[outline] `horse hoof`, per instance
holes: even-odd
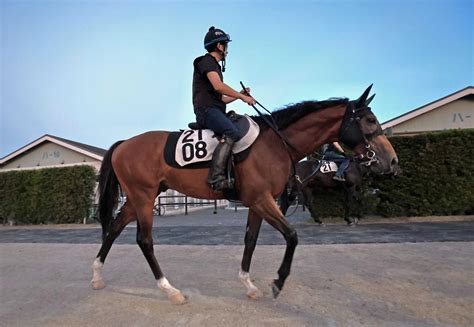
[[[272,285],[272,291],[274,299],[276,299],[280,293],[281,291],[281,290],[274,282]]]
[[[255,288],[247,292],[247,297],[253,300],[256,300],[262,297],[263,295],[263,294],[259,289]]]
[[[169,295],[168,297],[171,302],[176,305],[180,305],[184,304],[188,302],[188,297],[183,295],[181,292],[179,292],[172,295]]]
[[[105,286],[105,284],[103,280],[101,279],[99,280],[93,280],[91,281],[91,285],[92,289],[97,290],[103,289]]]

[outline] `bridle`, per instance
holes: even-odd
[[[296,170],[293,156],[291,150],[301,153],[295,146],[291,144],[287,137],[280,132],[279,128],[272,115],[273,114],[255,99],[257,105],[258,105],[268,113],[270,120],[259,110],[257,109],[255,105],[251,105],[253,108],[268,126],[278,135],[282,142],[290,158],[292,169],[291,177],[296,176]],[[240,81],[240,84],[245,91],[245,95],[251,96],[246,90],[246,88],[242,81]]]
[[[368,133],[363,133],[361,123],[361,118],[373,112],[366,104],[362,107],[356,108],[354,101],[349,101],[347,105],[345,114],[339,132],[339,141],[340,141],[352,149],[354,149],[359,144],[364,143],[366,151],[365,153],[353,157],[359,164],[369,168],[373,164],[380,164],[380,161],[376,153],[369,142],[373,138],[383,134],[380,124],[377,121],[377,128],[374,132]],[[308,176],[303,179],[297,174],[294,175],[296,180],[302,185],[312,178],[320,168],[321,164],[319,163]]]
[[[376,153],[369,142],[373,138],[384,134],[380,125],[377,121],[377,129],[371,133],[363,133],[361,123],[361,118],[370,113],[372,113],[371,109],[366,105],[360,108],[356,108],[354,101],[349,101],[347,106],[346,111],[339,133],[339,140],[353,150],[358,144],[364,143],[366,151],[365,154],[360,154],[358,157],[361,165],[370,166],[374,163],[379,164],[381,163]]]
[[[377,121],[377,128],[374,132],[364,134],[362,131],[361,122],[361,118],[372,111],[371,110],[366,103],[363,107],[356,108],[355,101],[349,101],[346,108],[346,112],[343,119],[339,133],[339,140],[346,145],[353,149],[360,143],[364,142],[366,150],[366,154],[361,154],[357,157],[361,162],[359,163],[368,167],[374,163],[380,164],[380,161],[368,141],[375,137],[383,134],[380,124]],[[263,113],[258,110],[255,105],[252,105],[253,109],[260,115],[265,122],[279,137],[282,141],[289,155],[292,166],[292,172],[291,177],[296,176],[296,170],[291,150],[299,152],[281,132],[273,118],[272,113],[257,101],[255,102],[268,113],[271,120],[270,122]],[[240,83],[244,91],[246,88],[242,82]],[[246,95],[250,96],[249,92],[245,92]],[[368,104],[371,100],[370,98],[367,102]]]

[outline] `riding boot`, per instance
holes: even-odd
[[[333,180],[344,182],[345,182],[344,173],[347,168],[348,168],[350,161],[346,159],[344,160],[338,164],[338,169],[334,177],[333,176]]]
[[[345,182],[345,178],[342,176],[334,175],[332,179],[338,181]]]
[[[226,189],[233,188],[234,179],[227,179],[225,175],[226,167],[230,153],[235,142],[235,141],[225,136],[223,136],[220,140],[213,154],[211,166],[209,171],[208,180],[209,185],[210,184],[214,191],[218,192]]]

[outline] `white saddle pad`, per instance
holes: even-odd
[[[181,134],[176,145],[175,154],[175,161],[181,166],[198,163],[198,162],[209,161],[212,159],[212,155],[218,143],[218,139],[213,131],[208,129],[202,130],[186,130]],[[258,124],[253,121],[249,116],[246,115],[236,124],[248,126],[247,132],[245,134],[239,141],[234,144],[232,151],[234,154],[242,152],[251,146],[258,136],[260,130]]]
[[[335,162],[331,161],[321,161],[320,171],[321,173],[325,173],[336,172],[338,168],[337,164]]]

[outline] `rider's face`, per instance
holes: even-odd
[[[228,43],[218,43],[217,47],[220,51],[224,58],[227,57],[228,53]]]

